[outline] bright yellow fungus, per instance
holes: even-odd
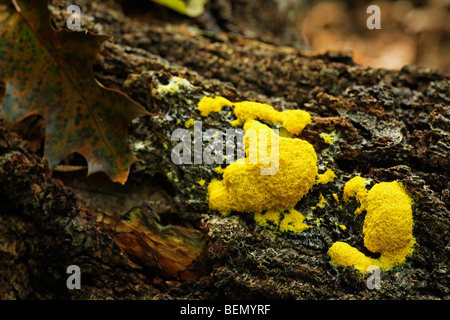
[[[317,203],[317,207],[321,207],[320,208],[324,207],[325,204],[329,204],[328,203],[325,199],[323,195],[324,194],[319,195],[321,196],[321,198],[318,204]]]
[[[311,118],[310,114],[302,110],[289,110],[280,112],[276,110],[271,106],[266,104],[247,101],[234,103],[235,108],[234,113],[238,119],[232,122],[233,126],[246,124],[245,123],[250,120],[265,120],[274,123],[282,124],[287,131],[293,134],[298,135],[303,129],[307,125],[311,123]]]
[[[343,197],[344,201],[349,201],[350,198],[355,197],[358,202],[362,203],[364,199],[367,195],[367,191],[365,187],[368,183],[364,178],[357,176],[347,182],[344,187]],[[361,206],[360,208],[356,209],[355,214],[359,214],[365,209]]]
[[[313,206],[312,205],[311,210],[316,210],[318,206],[320,208],[321,208],[325,206],[325,205],[329,203],[325,200],[325,199],[323,195],[324,194],[320,194],[320,198],[321,197],[319,201],[316,205],[317,206]]]
[[[353,265],[362,272],[366,272],[368,263],[376,265],[383,269],[387,270],[404,263],[407,256],[413,252],[414,239],[412,234],[413,224],[411,201],[402,184],[396,181],[392,182],[385,182],[374,185],[368,193],[364,186],[365,181],[354,178],[348,182],[344,188],[344,197],[355,196],[361,204],[361,211],[365,210],[367,213],[363,224],[364,243],[365,247],[372,252],[381,254],[379,259],[372,259],[367,257],[356,249],[347,244],[340,242],[335,242],[328,252],[334,264],[345,266]]]
[[[263,226],[268,226],[271,224],[275,226],[278,226],[280,218],[281,213],[278,211],[269,210],[263,214],[259,212],[255,213],[254,215],[254,219],[257,224]]]
[[[226,167],[221,181],[214,180],[208,185],[209,203],[211,208],[222,213],[227,213],[232,211],[247,212],[260,212],[264,210],[275,210],[292,209],[301,198],[307,193],[314,183],[318,171],[316,154],[312,145],[303,139],[280,137],[266,125],[256,120],[285,123],[289,132],[297,134],[312,120],[307,112],[296,110],[279,112],[268,105],[260,103],[246,101],[234,103],[234,112],[237,118],[235,124],[244,124],[245,159],[238,160]],[[219,110],[218,106],[230,105],[230,101],[220,97],[213,98],[205,97],[199,102],[199,109],[203,115],[213,111]],[[272,150],[275,144],[276,149]]]
[[[344,201],[348,201],[351,197],[356,197],[358,201],[361,201],[361,197],[365,197],[366,191],[365,185],[368,184],[365,178],[360,177],[358,175],[350,180],[345,184],[344,189],[343,195]]]
[[[337,224],[339,223],[335,222],[335,225],[339,227],[340,228],[345,231],[347,228],[345,225]]]
[[[224,97],[217,96],[213,98],[209,97],[203,97],[198,104],[198,109],[202,116],[207,116],[212,112],[220,112],[224,106],[234,106],[234,114],[238,119],[232,122],[232,126],[243,125],[250,120],[262,120],[282,124],[285,129],[289,132],[296,135],[300,133],[306,125],[311,124],[311,117],[308,112],[301,110],[295,110],[277,111],[272,106],[262,103],[247,101],[232,103]]]
[[[223,174],[225,170],[220,166],[217,167],[213,169],[218,173]]]
[[[336,141],[338,137],[334,130],[333,132],[329,133],[320,133],[320,135],[319,135],[324,141],[326,143],[330,145],[331,145]]]
[[[332,195],[336,202],[339,203],[339,198],[337,194],[335,193],[332,194]]]
[[[250,120],[266,120],[270,122],[275,123],[280,122],[280,112],[276,111],[272,106],[262,103],[255,102],[249,101],[240,102],[234,103],[235,108],[234,113],[238,120],[231,125],[242,125],[246,122]]]
[[[350,267],[353,266],[362,273],[366,273],[370,265],[375,265],[379,266],[380,262],[376,259],[370,258],[365,255],[357,249],[346,243],[338,241],[333,244],[329,250],[328,253],[330,256],[333,265],[338,266]]]
[[[191,118],[185,122],[185,127],[188,129],[193,126],[194,126],[194,119]]]
[[[246,156],[245,163],[235,162],[226,167],[221,181],[211,182],[208,188],[210,207],[223,213],[227,211],[256,212],[272,209],[285,209],[292,208],[307,193],[314,183],[318,171],[316,164],[317,160],[314,148],[306,141],[299,139],[279,138],[278,169],[274,175],[261,175],[261,168],[269,168],[272,163],[263,165],[259,156],[256,163],[250,163],[248,148],[246,148]],[[253,128],[258,132],[263,128],[270,131],[268,127],[256,121],[244,126],[244,131]]]
[[[313,227],[309,225],[308,225],[303,222],[305,218],[300,212],[294,209],[291,209],[288,213],[284,215],[284,217],[280,223],[279,227],[281,231],[291,231],[300,233],[306,229]]]
[[[294,209],[290,209],[288,213],[283,213],[283,210],[278,211],[274,210],[269,210],[263,214],[258,212],[254,214],[254,219],[257,224],[263,226],[273,226],[278,227],[279,231],[285,232],[290,231],[299,233],[309,228],[314,227],[304,223],[305,217],[298,211]],[[282,214],[283,214],[283,218],[281,220]]]
[[[318,175],[316,180],[316,184],[326,184],[333,181],[336,177],[336,176],[335,172],[330,169],[328,169],[323,173]]]
[[[232,106],[231,102],[225,98],[219,96],[214,98],[208,97],[203,97],[199,103],[198,106],[198,110],[200,111],[201,115],[205,117],[209,115],[212,112],[220,112],[224,106]]]
[[[196,182],[201,186],[205,186],[203,185],[207,182],[203,179],[200,180]]]

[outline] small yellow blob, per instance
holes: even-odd
[[[202,179],[196,182],[201,186],[204,186],[206,182],[204,179]]]
[[[217,167],[213,169],[218,173],[223,174],[225,170],[220,166]]]
[[[220,112],[224,106],[232,106],[231,102],[225,98],[218,96],[213,98],[209,97],[203,97],[200,101],[198,105],[198,110],[200,111],[201,115],[205,117],[209,115],[212,112]]]
[[[336,202],[339,203],[339,198],[337,194],[335,193],[332,194],[332,195]]]
[[[238,102],[234,104],[235,108],[234,113],[238,119],[232,122],[232,126],[242,125],[251,120],[265,120],[274,123],[282,124],[285,129],[290,133],[295,135],[300,134],[306,125],[311,124],[311,117],[309,113],[302,110],[295,110],[277,111],[271,106],[266,104],[248,101]]]
[[[328,203],[325,199],[322,193],[320,196],[321,197],[319,201],[316,205],[317,206],[313,206],[312,205],[311,210],[316,210],[318,206],[320,208],[324,207],[325,204],[329,204]]]
[[[337,136],[334,130],[333,132],[326,134],[328,133],[320,133],[320,135],[319,135],[324,141],[326,143],[330,145],[331,145],[337,140]]]
[[[316,184],[326,184],[333,181],[336,177],[336,176],[335,172],[330,169],[327,169],[324,173],[320,174],[319,173],[316,180]]]
[[[271,224],[275,226],[278,226],[280,218],[281,213],[277,211],[269,210],[263,214],[259,212],[255,213],[254,215],[254,219],[257,224],[263,226],[268,226]]]
[[[280,223],[280,227],[279,227],[281,231],[291,231],[300,233],[306,229],[313,227],[304,223],[305,217],[298,211],[294,209],[291,209],[288,213],[284,215],[284,217]]]
[[[225,98],[218,96],[213,98],[209,97],[203,97],[198,104],[198,109],[202,116],[207,116],[212,112],[220,112],[224,106],[234,106],[234,114],[239,119],[232,121],[231,126],[244,125],[247,121],[254,120],[262,120],[282,124],[287,131],[295,135],[300,134],[306,125],[311,124],[311,117],[308,112],[301,110],[295,110],[277,111],[272,106],[262,103],[247,101],[232,103]]]
[[[325,199],[323,195],[324,194],[321,194],[321,198],[318,204],[317,203],[317,207],[318,207],[322,208],[325,204],[329,204],[328,203]]]
[[[369,266],[374,265],[380,266],[380,262],[376,259],[370,258],[366,256],[356,248],[344,242],[336,241],[331,247],[328,252],[331,259],[333,265],[337,266],[341,266],[348,267],[353,266],[362,273],[366,273]]]
[[[234,114],[238,119],[234,122],[233,126],[242,125],[246,122],[250,120],[266,120],[273,123],[277,123],[281,120],[280,116],[280,112],[276,111],[272,106],[262,103],[255,102],[249,101],[240,102],[234,103]]]
[[[190,118],[189,120],[185,122],[185,127],[188,129],[194,125],[194,119]]]
[[[290,209],[288,213],[283,213],[283,211],[269,210],[263,214],[258,212],[254,214],[254,219],[257,224],[263,226],[273,226],[278,227],[279,231],[286,232],[290,231],[299,233],[305,230],[314,227],[304,223],[305,217],[298,211],[294,209]]]
[[[315,220],[316,226],[320,226],[323,221],[323,219],[322,218],[318,218]]]
[[[414,239],[412,234],[413,224],[411,201],[402,184],[396,181],[379,183],[373,186],[368,193],[365,188],[365,179],[357,177],[348,181],[344,188],[344,198],[348,198],[352,196],[357,198],[361,205],[360,212],[367,211],[363,226],[364,242],[365,247],[372,252],[381,254],[379,259],[372,259],[367,257],[356,249],[347,244],[337,242],[331,247],[329,252],[332,260],[335,264],[345,266],[353,265],[364,274],[367,270],[367,263],[378,265],[381,268],[387,270],[403,264],[408,256],[413,252]]]
[[[336,222],[335,221],[335,225],[339,227],[340,228],[345,231],[347,228],[345,225],[341,225]]]
[[[358,202],[362,203],[365,198],[367,195],[367,191],[365,187],[368,183],[364,178],[357,176],[347,182],[344,187],[343,196],[344,201],[349,201],[350,198],[355,197]],[[363,212],[364,208],[360,207],[360,208],[356,209],[355,214],[359,215],[359,214]]]
[[[281,112],[281,116],[282,122],[283,127],[289,132],[296,135],[300,134],[303,129],[309,124],[311,123],[311,118],[310,114],[302,110],[287,110]]]

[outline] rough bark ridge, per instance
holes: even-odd
[[[83,15],[83,26],[94,32],[111,34],[115,39],[105,44],[94,70],[99,80],[108,86],[122,90],[156,115],[135,120],[130,129],[130,142],[140,161],[133,166],[128,184],[122,188],[111,184],[102,176],[84,178],[85,173],[51,173],[38,154],[31,152],[23,139],[13,133],[0,120],[0,298],[134,298],[138,299],[191,298],[401,299],[449,298],[449,221],[450,77],[428,70],[406,65],[400,72],[356,66],[348,54],[307,55],[296,49],[265,43],[233,33],[215,33],[176,22],[189,20],[167,12],[170,23],[163,23],[154,16],[146,23],[123,14],[120,4],[80,1]],[[272,230],[255,225],[252,215],[238,213],[223,217],[208,208],[206,185],[196,183],[202,179],[221,178],[212,165],[174,165],[169,154],[176,143],[171,140],[171,133],[191,119],[198,119],[197,102],[206,94],[223,96],[232,101],[251,100],[268,103],[280,110],[300,108],[312,113],[313,122],[300,136],[314,145],[320,170],[333,169],[339,177],[332,183],[315,186],[295,208],[321,221],[320,225],[301,233],[276,233]],[[342,197],[342,185],[357,173],[376,182],[399,180],[407,187],[414,200],[414,223],[415,251],[404,266],[383,272],[380,291],[367,289],[365,277],[352,268],[332,268],[327,252],[333,242],[341,240],[363,249],[362,225],[364,217],[354,215],[355,203],[339,207],[332,194]],[[222,111],[203,120],[203,128],[228,129],[233,117]],[[66,267],[77,264],[82,270],[82,290],[67,290]],[[65,25],[65,1],[54,1],[51,7],[55,26]],[[159,207],[145,191],[151,184],[168,199],[166,209]],[[175,75],[190,82],[173,92],[161,90]],[[195,23],[208,26],[215,19],[214,8],[228,1],[211,1],[205,20]],[[319,134],[338,132],[339,140],[331,146],[325,143]],[[328,204],[310,211],[320,200],[322,194]],[[121,205],[108,207],[113,198]],[[336,224],[345,224],[348,229],[342,230]]]

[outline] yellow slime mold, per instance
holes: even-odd
[[[364,221],[363,230],[365,247],[372,252],[381,254],[379,259],[374,259],[367,257],[356,249],[345,243],[341,242],[335,242],[329,250],[329,254],[334,264],[344,266],[354,266],[363,273],[366,273],[368,265],[376,265],[383,269],[387,270],[404,263],[407,256],[413,252],[414,239],[412,234],[413,224],[411,201],[402,184],[396,181],[392,182],[385,182],[374,185],[368,193],[364,186],[366,181],[360,177],[356,177],[347,182],[344,188],[344,201],[353,196],[361,203],[361,207],[356,211],[359,213],[365,210],[367,214]]]
[[[225,214],[232,211],[247,212],[260,212],[264,210],[292,209],[301,198],[307,193],[314,183],[318,171],[316,154],[312,145],[303,139],[280,137],[266,125],[258,121],[266,121],[283,124],[288,131],[293,134],[299,134],[307,124],[311,122],[311,118],[308,113],[300,110],[292,110],[280,112],[268,105],[260,103],[245,101],[245,102],[232,103],[237,120],[233,121],[232,125],[244,125],[245,137],[244,137],[246,157],[231,164],[224,169],[223,180],[214,180],[208,185],[209,203],[211,208]],[[222,106],[230,106],[231,102],[221,97],[211,98],[205,97],[200,102],[198,107],[202,115],[220,111]],[[262,169],[273,169],[274,166],[276,170],[272,173],[262,174]],[[271,150],[275,144],[279,149]],[[256,154],[251,150],[257,150]]]

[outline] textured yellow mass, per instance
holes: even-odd
[[[207,116],[212,112],[220,112],[224,106],[234,106],[234,113],[237,118],[238,119],[232,122],[232,126],[243,125],[248,121],[253,120],[262,120],[282,124],[287,131],[293,134],[299,134],[305,126],[311,123],[311,117],[309,113],[302,110],[295,110],[277,111],[272,106],[262,103],[247,101],[232,103],[224,97],[217,96],[213,98],[209,97],[203,97],[198,104],[198,109],[202,116]]]
[[[412,232],[413,224],[411,200],[405,191],[401,183],[395,181],[393,182],[385,182],[377,184],[369,191],[366,198],[362,204],[367,212],[363,225],[364,241],[366,248],[373,252],[381,252],[380,260],[384,268],[388,269],[394,266],[404,264],[406,256],[412,253],[414,241]]]
[[[245,124],[248,120],[266,120],[273,123],[277,123],[281,122],[281,112],[277,111],[271,106],[266,104],[255,102],[246,101],[234,103],[234,113],[238,120],[231,125],[241,125]]]
[[[305,217],[298,211],[294,209],[290,209],[288,212],[283,214],[283,210],[275,211],[277,210],[269,210],[263,214],[258,212],[254,214],[254,219],[257,224],[263,226],[274,226],[279,228],[279,230],[285,232],[290,231],[299,233],[309,228],[313,227],[304,223]],[[282,214],[283,218],[281,220]]]
[[[362,178],[363,177],[356,176],[347,182],[344,187],[343,197],[345,201],[348,201],[350,198],[355,197],[359,202],[366,195],[367,191],[365,187],[367,183],[366,179]]]
[[[302,110],[287,110],[281,112],[281,116],[282,122],[283,127],[289,132],[296,135],[300,134],[303,129],[307,125],[311,123],[311,118],[310,114]]]
[[[349,201],[350,198],[355,197],[358,202],[363,203],[364,200],[367,195],[367,191],[365,187],[365,185],[369,183],[364,178],[357,176],[347,182],[344,187],[343,196],[344,201]],[[358,215],[360,214],[364,211],[364,207],[362,205],[361,207],[356,209],[354,213]]]
[[[250,120],[265,120],[274,123],[280,123],[289,132],[296,135],[300,133],[306,125],[311,124],[311,118],[310,114],[302,110],[295,110],[277,111],[271,106],[266,104],[247,101],[234,103],[235,108],[234,113],[238,119],[232,123],[233,126],[246,124],[245,123]]]
[[[331,247],[328,252],[331,259],[333,265],[340,266],[348,267],[353,266],[362,273],[366,273],[369,266],[374,265],[380,266],[380,264],[378,260],[370,258],[366,256],[361,252],[359,250],[344,242],[336,241]]]
[[[299,133],[312,120],[307,112],[296,110],[279,112],[269,105],[253,102],[245,101],[233,104],[237,120],[233,123],[244,125],[245,135],[244,139],[246,156],[244,161],[237,161],[226,167],[221,181],[215,180],[208,185],[209,203],[211,208],[223,213],[234,211],[243,212],[260,212],[266,210],[291,209],[307,193],[314,183],[318,171],[316,154],[312,145],[306,141],[301,139],[280,137],[269,127],[257,120],[281,123],[286,123],[292,133]],[[217,98],[203,98],[199,104],[199,109],[203,115],[216,108],[219,103],[223,105],[222,99]],[[278,159],[275,174],[261,174],[261,169],[268,169],[274,166],[273,159]],[[274,140],[278,143],[278,153],[271,148]]]
[[[221,181],[213,182],[208,186],[209,200],[211,208],[223,213],[232,211],[247,212],[260,212],[264,210],[293,208],[298,201],[307,193],[314,183],[318,171],[316,154],[312,145],[303,140],[278,137],[279,141],[279,163],[277,172],[272,175],[261,175],[261,168],[269,168],[271,164],[262,164],[259,155],[256,163],[249,162],[249,152],[247,147],[245,163],[235,162],[226,167]],[[271,130],[266,126],[254,120],[244,127],[244,129]],[[271,157],[270,142],[267,142],[268,148],[269,159]]]
[[[220,166],[217,167],[213,169],[218,173],[223,174],[224,173],[224,169]]]
[[[367,212],[363,225],[364,243],[365,247],[372,252],[381,254],[379,259],[370,262],[377,265],[386,270],[404,263],[407,256],[413,252],[414,239],[412,234],[413,224],[411,201],[402,184],[396,181],[390,182],[385,182],[374,185],[368,193],[365,189],[363,178],[357,177],[350,180],[344,187],[344,197],[355,196],[361,204],[360,210]],[[346,266],[352,265],[365,274],[367,261],[362,258],[363,254],[356,249],[347,244],[335,243],[330,249],[329,254],[334,264]]]
[[[316,184],[326,184],[333,181],[336,177],[336,176],[335,172],[330,169],[327,169],[326,172],[323,173],[318,175],[316,180]]]
[[[332,195],[336,202],[339,203],[339,198],[337,194],[335,193],[332,194]]]
[[[294,209],[291,209],[288,214],[285,214],[283,219],[280,223],[280,230],[283,231],[289,231],[300,232],[305,231],[303,230],[313,227],[309,225],[308,225],[303,222],[305,218],[300,212]]]
[[[201,115],[206,117],[207,116],[212,112],[220,112],[224,106],[231,106],[232,104],[230,101],[225,98],[218,96],[213,98],[209,97],[203,97],[200,101],[198,105],[198,110],[200,111]]]
[[[269,224],[273,224],[274,226],[278,226],[280,218],[281,213],[279,211],[275,211],[269,210],[263,214],[259,212],[255,213],[254,215],[254,219],[256,223],[262,226],[268,226]]]

